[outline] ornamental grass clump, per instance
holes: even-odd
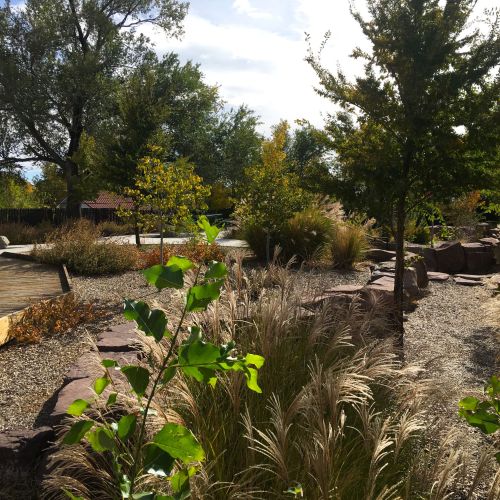
[[[344,223],[335,224],[332,229],[332,234],[330,242],[330,246],[332,261],[334,266],[340,269],[350,269],[363,260],[368,247],[366,228],[358,224],[346,222]]]
[[[56,469],[46,483],[45,498],[57,498],[65,494],[70,498],[91,498],[182,499],[190,497],[190,486],[206,458],[207,451],[179,415],[167,406],[158,407],[157,402],[161,393],[168,392],[178,379],[195,381],[215,389],[221,374],[232,372],[253,392],[262,393],[257,378],[259,369],[264,365],[264,357],[253,354],[243,354],[232,339],[225,343],[214,343],[206,338],[197,317],[219,298],[228,271],[224,263],[215,261],[198,266],[185,257],[172,256],[166,265],[153,266],[143,272],[146,281],[159,290],[167,288],[182,290],[189,282],[178,317],[168,318],[164,310],[152,309],[146,302],[128,299],[124,300],[124,317],[134,322],[149,346],[149,354],[142,364],[120,364],[112,359],[102,359],[102,374],[92,385],[94,396],[77,399],[67,408],[67,415],[72,417],[69,428],[59,441],[63,449],[52,458]],[[211,226],[206,218],[201,219],[209,245],[214,242],[219,232],[218,228]]]
[[[201,384],[187,372],[178,369],[175,377],[152,396],[146,432],[148,442],[155,443],[154,432],[171,422],[188,428],[205,453],[189,480],[191,498],[208,500],[290,498],[325,499],[402,499],[429,498],[443,500],[464,491],[494,499],[498,497],[499,480],[493,481],[489,495],[484,487],[490,464],[485,453],[481,454],[480,465],[469,474],[463,473],[469,457],[459,447],[461,439],[457,432],[441,435],[427,413],[440,399],[435,384],[422,378],[422,371],[412,366],[402,366],[393,350],[391,325],[384,304],[374,301],[367,307],[355,300],[350,306],[327,304],[308,314],[301,306],[305,290],[296,288],[296,272],[273,264],[265,269],[244,270],[241,255],[236,255],[218,299],[196,316],[196,325],[203,333],[204,342],[211,345],[238,345],[237,353],[254,352],[266,360],[259,370],[260,394],[247,390],[248,380],[243,373],[217,372],[214,387]],[[93,453],[91,443],[61,448],[54,457],[54,466],[45,498],[62,498],[57,488],[65,484],[84,498],[116,499],[116,474],[107,455]],[[158,367],[171,341],[156,342],[151,336],[141,336],[146,359]],[[102,415],[129,414],[137,400],[120,397],[121,407],[101,408]],[[161,478],[143,473],[139,484],[149,491],[161,484]],[[171,312],[183,303],[180,296],[165,306]],[[136,428],[129,442],[138,439]]]
[[[57,229],[47,237],[47,246],[35,246],[31,254],[40,262],[50,264],[65,264],[69,270],[75,273],[85,275],[99,275],[120,273],[138,268],[140,255],[136,247],[107,241],[103,242],[99,241],[100,233],[98,228],[88,220],[82,219]]]

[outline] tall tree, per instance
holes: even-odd
[[[164,29],[168,35],[177,36],[181,31],[181,23],[187,13],[187,3],[177,0],[27,0],[23,9],[11,7],[9,0],[0,10],[0,135],[2,142],[0,165],[23,164],[29,162],[52,162],[64,170],[67,187],[67,208],[70,215],[76,215],[79,203],[77,186],[80,174],[79,165],[76,160],[84,133],[90,135],[106,113],[117,76],[126,67],[135,65],[140,59],[147,41],[141,36],[136,36],[135,30],[143,24],[154,24]]]
[[[403,339],[403,312],[404,232],[407,213],[424,202],[446,198],[462,190],[478,186],[488,178],[487,171],[491,166],[470,139],[474,132],[466,126],[473,123],[463,115],[471,92],[478,92],[498,74],[500,54],[498,13],[491,13],[488,33],[484,35],[480,29],[469,30],[470,17],[476,1],[470,0],[367,0],[369,18],[365,19],[359,12],[352,10],[353,15],[371,44],[371,52],[355,49],[352,57],[365,59],[364,74],[351,83],[340,70],[333,73],[323,66],[319,57],[310,52],[308,59],[321,81],[320,94],[340,105],[342,110],[329,125],[335,147],[340,147],[339,171],[358,188],[359,197],[370,190],[388,199],[389,206],[394,207],[396,250],[395,303],[398,314],[401,343]],[[482,112],[489,115],[497,104],[493,95],[482,107]]]
[[[287,158],[290,165],[290,169],[299,177],[302,187],[312,192],[321,194],[330,195],[333,191],[333,177],[331,171],[331,158],[329,158],[329,146],[327,137],[324,131],[318,129],[308,122],[304,120],[300,120],[296,123],[300,126],[294,130],[289,139],[287,147]]]

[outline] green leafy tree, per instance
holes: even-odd
[[[82,172],[78,160],[83,135],[92,136],[99,123],[111,112],[112,95],[118,82],[117,77],[127,67],[134,66],[140,62],[145,51],[146,38],[135,34],[138,28],[147,24],[153,24],[163,29],[167,35],[178,36],[181,31],[181,23],[187,12],[187,3],[175,0],[28,0],[23,8],[12,7],[8,1],[0,9],[0,134],[4,139],[2,143],[0,165],[17,165],[29,162],[50,162],[59,166],[64,172],[67,188],[67,210],[70,215],[78,215],[79,199],[77,185]]]
[[[320,94],[338,104],[342,109],[328,125],[334,148],[339,150],[338,167],[340,177],[354,187],[355,198],[381,196],[386,206],[394,211],[397,259],[395,278],[395,304],[398,312],[400,340],[403,341],[403,312],[404,231],[408,211],[428,202],[442,200],[464,190],[471,190],[489,182],[488,170],[491,165],[472,139],[473,132],[470,128],[475,110],[466,107],[472,93],[479,93],[488,82],[498,81],[498,65],[500,58],[498,31],[498,16],[492,16],[489,32],[484,36],[479,29],[469,31],[469,19],[476,2],[472,0],[367,0],[369,18],[365,19],[359,12],[353,11],[353,15],[371,44],[371,52],[355,49],[353,56],[365,60],[365,73],[351,83],[339,69],[335,74],[323,66],[319,57],[311,52],[307,58],[321,80]],[[498,106],[491,92],[481,107],[481,113],[487,116]],[[465,126],[465,134],[459,130]]]
[[[56,208],[59,203],[65,198],[66,192],[66,185],[62,171],[56,164],[47,163],[42,166],[41,175],[34,178],[34,184],[36,192],[36,196],[42,206],[52,208]]]
[[[310,196],[300,187],[298,177],[289,171],[285,149],[289,128],[288,122],[282,122],[274,128],[272,139],[263,142],[261,157],[261,162],[246,169],[245,174],[245,182],[242,190],[244,194],[235,211],[237,217],[244,227],[259,226],[266,232],[266,254],[267,262],[270,262],[270,247],[272,239],[281,231],[292,216],[306,207],[311,201]]]
[[[77,399],[69,407],[66,413],[78,419],[63,438],[63,445],[75,445],[82,441],[88,444],[95,453],[101,454],[111,461],[115,475],[116,492],[122,498],[178,500],[190,497],[190,478],[196,474],[205,458],[205,453],[199,441],[187,427],[177,423],[168,423],[147,440],[147,427],[153,416],[151,406],[156,394],[161,390],[166,390],[175,376],[183,376],[214,387],[218,383],[217,373],[238,372],[245,376],[247,388],[258,393],[262,392],[258,384],[258,370],[263,366],[264,358],[254,354],[243,355],[237,352],[234,342],[219,346],[205,341],[201,330],[193,321],[186,334],[186,321],[196,313],[204,311],[219,298],[228,271],[223,263],[214,261],[198,268],[189,260],[183,257],[173,256],[165,266],[159,265],[143,271],[147,282],[160,290],[167,288],[180,290],[184,288],[186,273],[194,273],[194,283],[186,292],[184,306],[177,324],[167,328],[168,320],[163,310],[150,308],[144,301],[124,300],[124,314],[126,319],[135,322],[139,331],[165,346],[165,354],[159,362],[150,359],[149,365],[120,365],[115,360],[102,360],[103,374],[94,383],[95,400]],[[124,375],[137,402],[135,410],[125,413],[119,407],[123,395],[115,391],[112,373],[117,369]],[[149,477],[163,478],[166,484],[158,491],[142,491],[144,479]],[[106,395],[107,417],[98,420],[91,417],[92,407]],[[209,244],[213,244],[219,231],[204,218],[200,221]],[[69,483],[64,490],[69,498],[76,499]]]
[[[193,166],[184,157],[172,163],[167,163],[160,159],[162,151],[160,147],[151,147],[151,156],[146,156],[139,161],[136,180],[134,188],[125,189],[125,193],[132,198],[135,206],[134,210],[121,210],[122,216],[139,217],[143,224],[159,226],[160,236],[160,260],[163,265],[163,255],[164,229],[167,225],[174,226],[188,223],[191,219],[193,211],[206,209],[205,199],[210,195],[210,189],[202,184],[202,179],[195,172]]]
[[[11,172],[2,172],[0,175],[0,208],[36,208],[39,206],[39,202],[35,193],[33,185],[29,183],[18,174]]]
[[[287,146],[287,158],[290,165],[290,170],[298,176],[302,187],[307,190],[318,194],[329,195],[333,193],[333,177],[330,171],[331,160],[329,157],[329,145],[326,134],[305,120],[300,120],[296,123],[300,126],[294,130],[289,139]]]
[[[258,117],[245,105],[221,114],[213,127],[210,140],[212,156],[212,178],[218,182],[228,187],[234,194],[241,183],[245,169],[259,162],[262,142],[262,136],[257,132],[257,128],[260,123]]]

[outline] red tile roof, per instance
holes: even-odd
[[[125,208],[133,208],[133,203],[131,199],[111,192],[101,191],[94,200],[83,201],[82,204],[83,205],[93,209],[116,209],[120,207]]]

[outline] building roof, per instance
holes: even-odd
[[[94,200],[86,200],[82,202],[82,208],[101,209],[107,209],[128,208],[133,208],[133,203],[131,199],[117,194],[105,191],[101,191]]]

